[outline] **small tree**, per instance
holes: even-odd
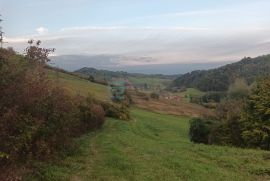
[[[234,83],[229,87],[228,94],[230,98],[234,98],[234,99],[247,97],[249,93],[249,87],[244,79],[236,79]]]
[[[90,82],[94,82],[95,80],[94,76],[90,75],[88,78],[88,79]]]
[[[26,56],[27,60],[31,63],[38,63],[43,65],[48,62],[50,61],[49,57],[48,57],[51,52],[52,54],[55,50],[54,48],[50,49],[44,48],[39,47],[41,43],[40,39],[35,42],[35,41],[31,39],[31,40],[28,41],[29,46],[26,48],[25,53],[26,51]]]

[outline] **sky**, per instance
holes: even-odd
[[[5,36],[6,46],[11,46],[21,53],[26,46],[28,39],[38,39],[42,41],[42,45],[48,48],[56,48],[54,55],[81,55],[117,57],[113,60],[117,65],[130,66],[158,64],[197,63],[214,62],[235,61],[247,56],[256,56],[270,53],[270,0],[264,0],[140,0],[17,0],[0,0],[0,13],[4,20],[2,25]]]

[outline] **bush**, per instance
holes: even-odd
[[[102,127],[102,126],[105,121],[105,114],[104,110],[102,106],[95,103],[93,101],[91,98],[88,98],[84,103],[79,106],[80,116],[80,120],[82,124],[85,128],[87,130],[94,130]]]
[[[129,120],[131,119],[129,109],[128,111],[128,106],[127,108],[124,104],[118,105],[120,104],[113,104],[105,102],[101,102],[100,104],[101,104],[105,112],[105,114],[107,117],[111,117],[117,119],[125,120]]]
[[[219,103],[222,99],[226,97],[226,92],[209,92],[205,94],[202,98],[202,102],[205,103],[214,102]]]
[[[154,99],[159,99],[159,94],[154,92],[153,91],[150,95],[151,98]]]
[[[199,143],[208,143],[208,136],[210,132],[209,126],[208,126],[206,121],[202,119],[198,118],[194,118],[190,120],[190,126],[189,133],[190,139],[192,142]]]

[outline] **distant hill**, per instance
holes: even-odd
[[[80,69],[73,72],[74,73],[89,79],[89,80],[97,82],[103,82],[101,81],[109,82],[115,79],[128,79],[133,85],[134,86],[138,88],[144,87],[152,90],[158,88],[165,88],[176,78],[180,76],[181,75],[173,75],[153,74],[149,74],[133,73],[129,73],[122,71],[118,71],[100,70],[93,68],[92,68],[85,67]]]
[[[171,75],[155,74],[151,74],[133,73],[128,73],[124,71],[114,71],[104,70],[100,70],[93,68],[85,67],[75,71],[73,72],[76,73],[84,75],[90,76],[90,75],[94,77],[100,78],[102,77],[103,79],[120,78],[137,77],[143,77],[154,78],[169,79],[173,79],[178,77],[180,75]]]
[[[50,65],[56,67],[70,71],[74,71],[83,67],[92,67],[98,69],[108,70],[113,71],[123,71],[131,73],[154,74],[162,74],[167,75],[180,74],[184,74],[194,70],[207,70],[219,67],[225,65],[231,62],[226,61],[224,62],[214,62],[194,63],[189,62],[183,63],[153,64],[146,64],[154,60],[150,57],[133,57],[117,55],[60,55],[58,56],[54,56],[50,57],[51,60]],[[130,61],[134,61],[140,63],[137,65],[129,65],[126,63]],[[200,60],[201,62],[204,60]]]
[[[254,58],[247,57],[238,62],[226,65],[219,68],[208,70],[203,70],[193,71],[190,73],[185,74],[174,80],[170,87],[174,87],[178,88],[185,87],[192,88],[196,88],[202,91],[224,91],[228,90],[230,84],[234,82],[236,78],[242,78],[246,80],[250,84],[255,81],[258,77],[263,76],[270,73],[270,55],[265,55]]]

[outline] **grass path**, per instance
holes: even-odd
[[[196,180],[200,181],[207,180],[226,180],[230,181],[237,180],[269,180],[270,168],[270,152],[234,148],[217,146],[210,146],[190,143],[188,137],[188,118],[183,118],[158,114],[136,109],[131,112],[135,121],[127,122],[110,119],[108,119],[103,129],[96,133],[83,136],[77,141],[80,145],[80,152],[72,156],[67,158],[62,162],[56,165],[48,165],[41,170],[42,175],[44,180],[71,180],[75,181],[88,180],[102,180],[107,181],[136,180],[140,181],[147,180],[171,180]]]

